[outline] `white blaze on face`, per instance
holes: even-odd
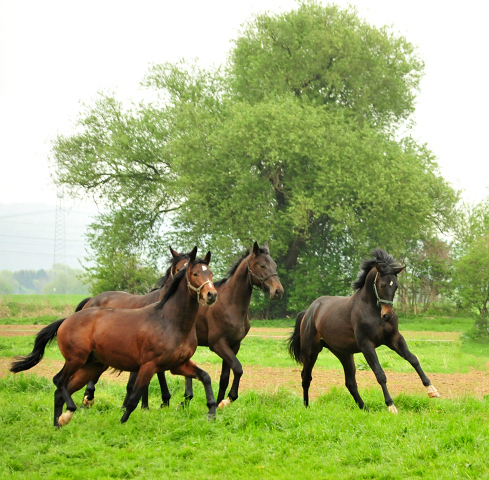
[[[204,271],[208,270],[207,269],[207,268],[204,264],[202,267],[203,272]]]
[[[390,284],[391,287],[393,285],[393,281],[391,281]]]

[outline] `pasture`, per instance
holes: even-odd
[[[150,387],[150,411],[135,410],[128,422],[120,426],[120,405],[124,397],[126,376],[105,373],[97,387],[96,404],[90,409],[78,409],[71,423],[57,432],[52,425],[54,388],[51,379],[63,363],[56,344],[48,348],[44,360],[27,374],[7,375],[11,357],[31,351],[38,317],[29,316],[24,308],[24,317],[10,315],[0,320],[0,419],[1,425],[0,478],[173,478],[325,478],[346,479],[369,478],[489,478],[489,395],[488,354],[485,346],[461,342],[459,333],[472,326],[472,319],[400,319],[400,329],[428,375],[442,395],[441,399],[429,399],[419,379],[409,364],[385,347],[378,348],[379,359],[387,375],[388,385],[400,414],[394,416],[387,411],[380,387],[360,354],[355,356],[359,389],[370,411],[360,411],[344,386],[343,371],[337,359],[325,350],[321,353],[313,373],[310,409],[303,408],[300,381],[300,368],[288,356],[284,342],[295,319],[263,322],[255,321],[238,354],[244,368],[239,399],[230,406],[217,412],[215,421],[207,421],[204,391],[201,384],[195,384],[194,398],[187,409],[176,409],[184,394],[184,378],[167,375],[172,397],[170,408],[160,409],[159,389],[155,378]],[[199,366],[210,373],[216,394],[220,359],[207,349],[199,347],[194,358]],[[78,406],[81,402],[82,391],[73,395]],[[4,297],[2,306],[13,301]],[[72,299],[73,306],[82,299]]]

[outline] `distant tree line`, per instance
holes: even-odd
[[[50,269],[46,270],[42,269],[38,270],[21,270],[13,272],[6,270],[0,271],[0,294],[88,294],[88,288],[83,283],[80,277],[84,272],[80,269],[74,269],[68,266],[60,264],[56,264]]]

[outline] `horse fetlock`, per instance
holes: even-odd
[[[60,416],[58,419],[58,425],[61,426],[66,426],[71,420],[73,416],[74,412],[69,410],[66,411],[66,412],[61,415]]]
[[[88,396],[84,396],[83,403],[84,406],[89,408],[90,407],[94,405],[94,398],[90,399],[89,400]]]
[[[433,385],[430,385],[427,387],[428,395],[431,398],[437,398],[441,396],[439,392],[437,390]]]
[[[398,411],[396,407],[394,406],[396,405],[391,405],[389,406],[388,407],[388,411],[394,414],[398,414]]]
[[[223,400],[219,403],[218,408],[222,408],[221,409],[228,406],[232,403],[231,399],[229,397]]]

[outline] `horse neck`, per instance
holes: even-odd
[[[226,302],[226,304],[231,304],[236,307],[236,306],[247,309],[251,301],[253,290],[250,280],[246,258],[243,259],[234,273],[223,285],[223,289],[229,297]]]
[[[374,289],[374,285],[375,277],[377,272],[376,268],[372,268],[367,275],[364,286],[362,288],[362,298],[365,302],[375,306],[377,305],[377,299],[375,295]]]
[[[188,288],[187,282],[187,278],[182,278],[176,291],[168,300],[163,307],[161,315],[164,322],[173,323],[181,332],[186,333],[193,329],[195,325],[199,304],[196,297],[191,294]]]

